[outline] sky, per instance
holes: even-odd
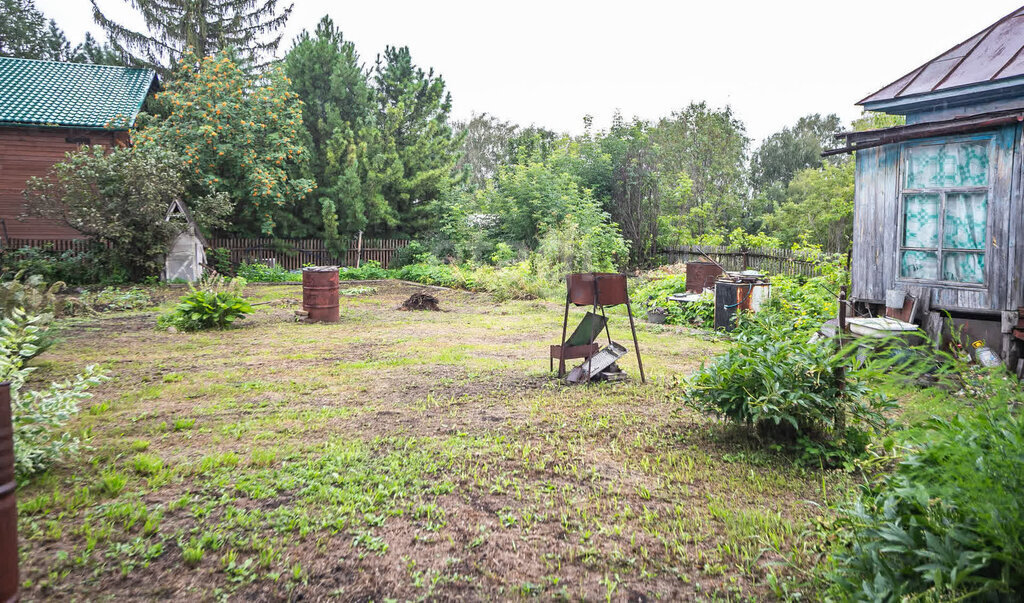
[[[454,118],[483,112],[523,125],[533,124],[562,132],[581,133],[584,115],[593,115],[596,128],[606,128],[617,109],[628,118],[658,119],[702,99],[714,107],[731,106],[755,143],[810,113],[836,113],[847,123],[861,113],[854,103],[979,31],[1020,6],[1020,0],[866,0],[837,2],[833,0],[693,0],[619,2],[560,0],[519,0],[515,2],[444,0],[388,0],[384,2],[296,0],[279,52],[284,53],[301,29],[313,29],[322,16],[329,13],[369,66],[387,45],[409,46],[415,63],[443,76],[452,94]],[[56,21],[74,44],[81,41],[87,31],[104,38],[93,21],[90,0],[36,0],[37,7]],[[98,0],[107,15],[130,25],[139,25],[127,0]]]

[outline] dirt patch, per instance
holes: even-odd
[[[399,310],[410,311],[440,311],[437,298],[431,295],[423,293],[415,293],[406,300],[399,308]]]

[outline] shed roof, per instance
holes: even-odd
[[[860,105],[921,95],[968,86],[1024,77],[1024,6],[1004,17],[989,27],[860,101]]]
[[[46,61],[0,57],[0,125],[36,125],[121,130],[131,127],[148,93],[157,83],[156,74],[151,69]]]

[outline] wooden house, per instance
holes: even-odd
[[[1012,368],[1017,369],[1023,330],[1017,329],[1024,300],[1024,226],[1022,166],[1022,123],[1024,119],[1024,11],[1023,7],[857,103],[867,110],[905,116],[907,125],[845,134],[846,146],[826,153],[856,152],[855,198],[851,298],[859,312],[884,313],[887,300],[905,296],[917,300],[917,320],[934,336],[951,340],[953,332],[962,331],[962,342],[984,341]]]
[[[128,132],[150,91],[157,86],[156,74],[151,70],[99,65],[54,62],[0,57],[0,236],[6,246],[10,239],[52,240],[81,238],[81,234],[71,228],[47,220],[23,217],[24,207],[22,192],[29,177],[46,175],[52,165],[64,159],[66,153],[86,144],[119,145],[129,144]]]
[[[203,275],[206,262],[205,248],[206,242],[197,224],[183,202],[175,199],[170,205],[166,215],[166,221],[176,223],[179,228],[178,234],[170,241],[165,259],[165,265],[162,277],[167,281],[183,280],[189,282],[199,281]]]

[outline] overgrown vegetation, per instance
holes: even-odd
[[[876,600],[915,598],[921,600],[1013,600],[1024,588],[1024,422],[1019,414],[1024,397],[1019,383],[1001,368],[987,373],[961,364],[952,373],[967,377],[967,389],[960,389],[961,410],[950,418],[931,418],[912,431],[898,452],[898,463],[892,473],[882,473],[863,486],[855,500],[841,506],[836,524],[839,546],[828,578],[837,597]]]

